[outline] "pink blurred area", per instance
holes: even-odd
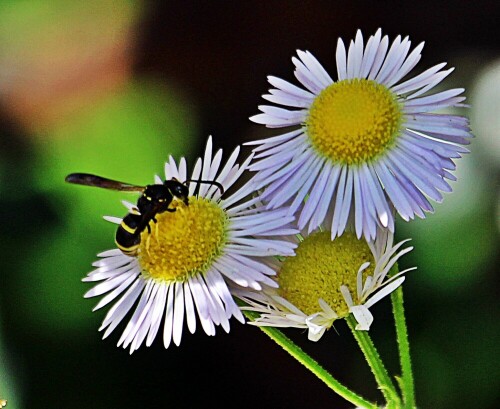
[[[98,101],[123,86],[131,77],[132,55],[136,35],[135,24],[141,10],[140,3],[118,0],[92,1],[82,2],[64,2],[60,1],[32,2],[29,8],[25,2],[9,1],[0,6],[0,102],[7,114],[27,130],[50,128],[62,121],[68,121],[82,109]],[[26,135],[36,134],[27,131]]]

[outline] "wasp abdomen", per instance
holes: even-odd
[[[115,241],[119,249],[125,254],[129,256],[134,256],[137,254],[141,239],[141,234],[142,230],[140,225],[143,220],[141,215],[129,214],[124,217],[121,223],[116,232]]]

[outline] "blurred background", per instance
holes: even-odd
[[[399,34],[409,35],[414,46],[425,40],[424,56],[415,73],[445,60],[457,69],[445,83],[445,87],[465,87],[471,109],[467,110],[476,137],[471,146],[472,154],[457,162],[459,182],[453,184],[454,190],[427,220],[397,226],[399,239],[412,237],[415,250],[401,262],[401,267],[418,266],[405,282],[405,297],[416,382],[417,400],[421,408],[494,408],[499,391],[498,346],[500,339],[498,288],[500,197],[500,31],[500,5],[490,1],[351,2],[305,1],[230,2],[186,1],[90,0],[83,2],[57,0],[35,1],[1,0],[0,5],[0,221],[2,256],[0,276],[0,398],[8,399],[8,409],[162,407],[350,408],[257,329],[234,322],[229,335],[220,329],[216,337],[184,334],[181,346],[164,350],[161,340],[132,354],[116,347],[119,331],[103,342],[97,330],[106,311],[90,312],[97,300],[81,298],[89,286],[79,281],[90,269],[96,253],[113,246],[114,226],[102,220],[101,215],[125,215],[119,200],[128,198],[115,192],[65,185],[63,176],[72,172],[89,172],[137,184],[151,183],[153,174],[161,174],[167,155],[186,156],[192,164],[210,133],[227,154],[239,143],[272,133],[249,121],[267,88],[266,75],[273,74],[294,82],[291,58],[297,49],[311,50],[330,72],[335,72],[334,50],[338,36],[349,41],[360,27],[367,38],[379,27],[392,38]],[[285,332],[342,381],[369,399],[380,399],[371,376],[345,324],[341,322],[318,343],[310,343],[300,330]],[[376,305],[372,337],[392,372],[399,371],[389,301]]]

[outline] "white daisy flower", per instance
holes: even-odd
[[[365,44],[359,30],[347,53],[342,39],[338,40],[336,55],[338,78],[335,82],[310,52],[298,51],[298,58],[292,58],[295,68],[295,76],[306,90],[270,75],[267,80],[274,87],[264,99],[287,108],[265,105],[258,107],[262,113],[249,118],[255,122],[273,128],[295,128],[281,135],[249,143],[257,146],[251,170],[258,171],[256,188],[266,187],[262,197],[272,209],[291,201],[290,213],[300,210],[298,226],[311,232],[323,222],[329,210],[333,209],[332,238],[344,232],[351,206],[355,213],[355,229],[357,237],[375,238],[377,225],[394,230],[392,205],[406,222],[416,216],[425,218],[424,211],[433,212],[429,199],[439,202],[443,199],[442,192],[450,192],[451,188],[446,179],[455,180],[451,172],[456,168],[452,160],[469,151],[461,145],[467,145],[471,136],[468,119],[457,115],[432,113],[437,110],[462,106],[464,88],[452,89],[428,95],[430,91],[452,72],[453,68],[442,70],[446,63],[439,64],[414,77],[402,80],[420,61],[423,42],[409,54],[411,42],[398,36],[389,48],[388,36],[382,36],[380,28]]]
[[[241,308],[260,313],[260,317],[251,324],[262,326],[303,328],[308,330],[308,338],[313,341],[319,340],[327,329],[331,327],[336,320],[344,318],[352,313],[358,323],[356,330],[369,330],[373,317],[370,308],[401,285],[405,279],[404,275],[414,267],[389,276],[389,271],[393,268],[400,257],[412,250],[412,247],[402,248],[408,240],[393,245],[393,235],[388,229],[380,229],[377,234],[377,238],[372,242],[357,238],[353,232],[347,231],[332,241],[330,231],[319,230],[296,238],[297,246],[295,256],[286,257],[273,266],[278,273],[275,279],[279,287],[265,287],[264,291],[258,292],[247,289],[237,289],[232,292],[249,305]]]
[[[287,215],[287,209],[268,211],[258,205],[257,199],[251,197],[253,183],[249,181],[230,195],[223,195],[217,185],[189,183],[189,205],[175,198],[170,207],[177,210],[155,214],[156,223],[150,223],[151,233],[144,229],[136,256],[127,256],[117,248],[99,254],[100,260],[92,264],[95,268],[83,281],[101,282],[86,293],[84,297],[104,296],[93,310],[99,309],[114,301],[99,330],[105,330],[103,339],[109,336],[130,311],[135,309],[118,342],[118,346],[130,349],[130,354],[144,343],[149,347],[155,338],[163,320],[163,341],[166,349],[172,342],[179,346],[185,322],[191,334],[195,332],[198,319],[207,335],[215,335],[215,326],[220,325],[229,332],[229,318],[233,316],[240,321],[245,321],[228,288],[227,281],[259,291],[262,285],[276,285],[269,277],[276,273],[266,264],[266,259],[278,255],[293,255],[296,244],[289,241],[271,238],[276,235],[297,233],[289,224],[294,217]],[[172,156],[165,165],[165,179],[217,181],[227,191],[248,167],[251,157],[240,166],[236,162],[240,148],[237,147],[221,170],[222,149],[212,156],[212,141],[209,137],[203,159],[199,158],[189,179],[185,158],[177,165]],[[137,214],[138,210],[132,203],[125,203],[128,211]],[[120,224],[122,219],[107,216],[107,220]],[[162,184],[163,180],[156,176],[156,184]],[[195,197],[195,189],[200,189]]]

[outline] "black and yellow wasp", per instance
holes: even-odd
[[[217,187],[223,194],[224,190],[220,183],[214,181],[194,180],[188,180],[182,183],[174,178],[164,181],[163,184],[155,184],[143,186],[133,185],[113,180],[90,174],[80,173],[74,173],[66,176],[65,181],[70,183],[128,192],[141,192],[142,194],[137,203],[137,212],[132,211],[124,217],[116,232],[115,241],[117,246],[125,255],[132,256],[137,255],[141,239],[141,234],[146,227],[151,234],[150,221],[157,222],[155,216],[159,213],[176,211],[176,209],[169,207],[175,197],[181,200],[187,205],[189,205],[188,197],[189,193],[189,183],[191,182],[211,184]]]

